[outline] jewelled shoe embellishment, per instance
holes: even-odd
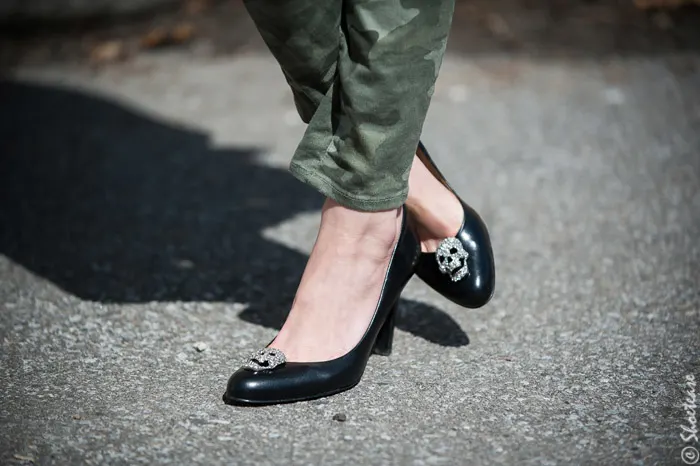
[[[255,352],[244,366],[255,371],[270,370],[286,363],[286,358],[283,352],[274,348],[265,348]]]
[[[441,241],[436,251],[436,259],[441,273],[449,275],[453,282],[457,282],[469,274],[467,263],[468,253],[457,238],[451,237]]]

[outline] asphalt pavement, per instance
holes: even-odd
[[[700,445],[680,438],[689,417],[682,405],[691,390],[686,378],[700,374],[700,53],[692,50],[612,54],[511,53],[489,50],[476,54],[454,49],[447,55],[423,133],[424,141],[457,191],[483,215],[491,231],[497,266],[497,289],[493,301],[479,310],[461,310],[414,278],[404,293],[392,357],[372,356],[362,382],[349,392],[316,401],[260,408],[228,407],[220,400],[228,377],[250,352],[271,339],[282,323],[316,233],[322,198],[285,171],[303,129],[280,71],[265,49],[255,46],[222,56],[174,49],[149,53],[96,70],[83,63],[44,63],[16,67],[0,83],[0,464],[473,465],[677,465],[684,447]]]

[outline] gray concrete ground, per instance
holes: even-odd
[[[0,464],[224,464],[595,465],[681,465],[682,425],[690,425],[681,403],[688,396],[685,376],[700,376],[700,56],[695,52],[564,57],[508,53],[463,54],[455,48],[446,59],[423,137],[456,189],[485,216],[492,232],[498,270],[498,289],[491,304],[469,312],[449,303],[414,278],[405,292],[394,355],[371,358],[361,385],[346,393],[313,402],[252,409],[226,406],[220,401],[227,378],[249,351],[268,341],[280,326],[314,238],[322,199],[284,171],[303,129],[275,62],[258,46],[233,55],[209,56],[176,51],[144,55],[96,72],[81,64],[44,64],[17,68],[0,86],[0,159]],[[338,412],[348,416],[344,423],[332,419]]]

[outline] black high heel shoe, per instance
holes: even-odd
[[[283,352],[274,348],[265,348],[255,353],[247,363],[230,377],[223,400],[226,404],[243,405],[267,405],[308,400],[331,395],[350,389],[360,381],[370,355],[375,353],[387,356],[391,353],[397,302],[404,287],[412,275],[420,249],[418,240],[407,225],[407,211],[404,207],[401,232],[391,258],[374,315],[365,334],[354,348],[343,356],[332,360],[319,362],[287,362]]]
[[[469,308],[477,308],[485,305],[493,296],[495,285],[495,264],[489,234],[486,226],[476,211],[466,204],[452,189],[429,155],[424,145],[420,141],[416,155],[432,174],[459,199],[464,211],[463,222],[456,236],[442,240],[435,253],[421,253],[416,266],[415,272],[422,280],[445,297],[462,306]]]

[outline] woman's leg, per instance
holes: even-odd
[[[452,0],[409,0],[403,4],[396,0],[348,1],[332,0],[317,2],[306,0],[271,1],[249,0],[247,6],[292,87],[300,115],[311,123],[292,161],[292,172],[327,196],[319,233],[287,320],[271,346],[282,350],[291,361],[316,361],[332,359],[343,354],[355,345],[365,331],[375,308],[401,222],[399,207],[406,198],[409,171],[444,49],[452,11]]]
[[[282,350],[289,360],[313,362],[332,359],[345,353],[355,345],[364,332],[375,308],[390,255],[397,238],[401,218],[397,209],[380,212],[360,212],[341,205],[330,199],[324,204],[319,232],[287,319],[271,346]],[[271,51],[279,63],[293,93],[296,106],[302,119],[308,124],[336,79],[341,30],[342,0],[330,0],[315,2],[308,0],[248,0],[245,5]]]

